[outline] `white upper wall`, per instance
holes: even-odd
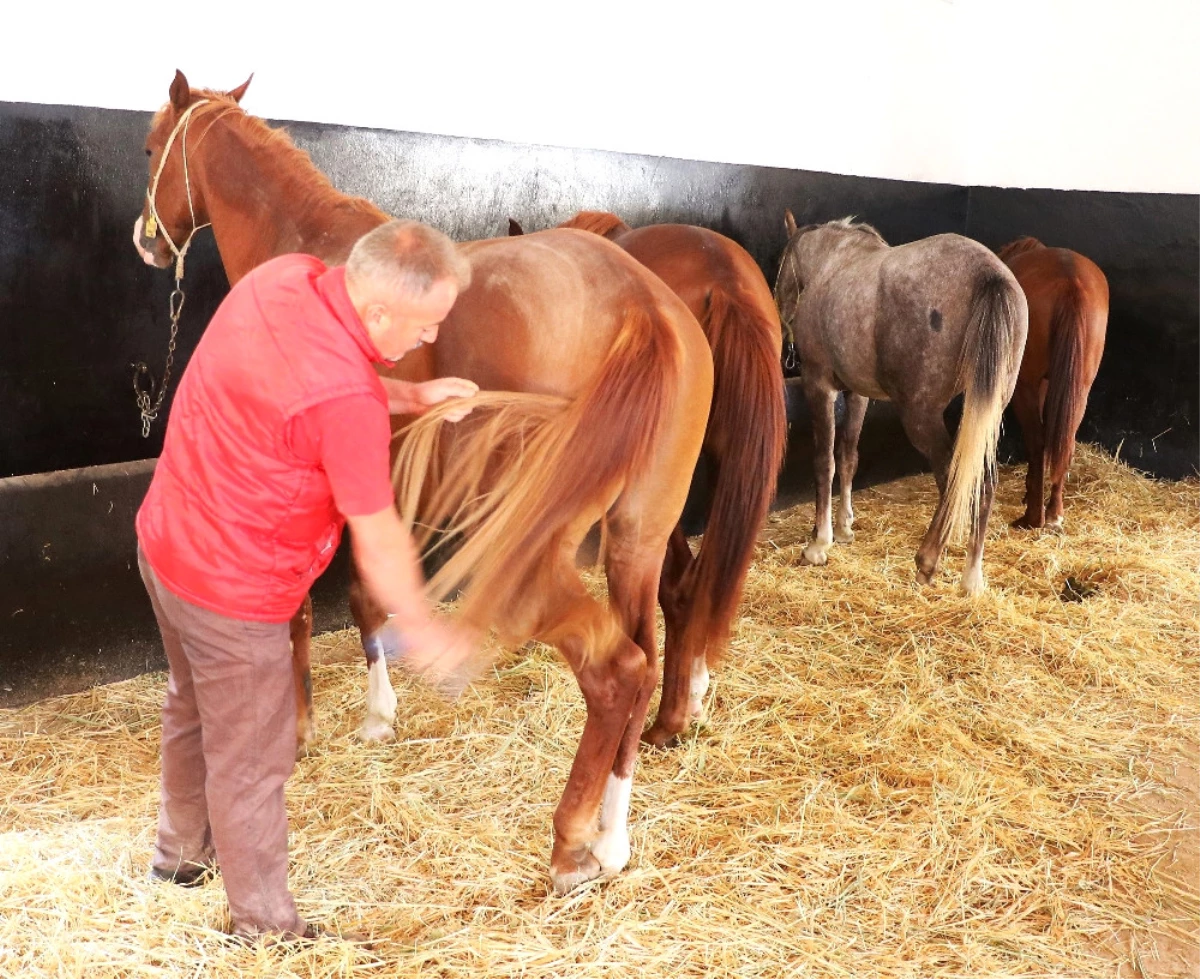
[[[1151,192],[1200,193],[1200,71],[1200,2],[1185,0],[738,0],[565,2],[561,0],[345,2],[310,12],[300,5],[211,2],[176,5],[115,0],[105,4],[23,4],[3,16],[7,50],[0,62],[0,100],[151,110],[163,103],[176,66],[193,85],[229,89],[256,73],[244,106],[259,116],[884,177],[981,185]]]

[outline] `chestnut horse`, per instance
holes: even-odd
[[[1011,272],[985,246],[959,235],[944,234],[892,248],[873,227],[847,219],[798,228],[790,211],[784,216],[788,236],[775,291],[784,324],[795,336],[803,387],[812,416],[815,447],[816,489],[816,538],[802,552],[807,563],[825,564],[831,543],[853,540],[852,482],[857,465],[857,446],[869,397],[895,401],[906,435],[932,465],[941,499],[916,556],[919,581],[930,583],[947,541],[969,526],[972,532],[961,588],[971,595],[985,589],[981,563],[988,518],[994,494],[996,449],[1004,409],[1012,395],[1027,333],[1026,299]],[[846,421],[836,440],[842,499],[834,528],[830,504],[834,467],[837,392],[846,392]],[[943,422],[944,409],[959,392],[964,395],[962,420],[953,444]]]
[[[1011,405],[1021,427],[1028,458],[1025,503],[1027,512],[1011,524],[1015,528],[1062,527],[1063,493],[1078,431],[1104,349],[1109,300],[1108,282],[1102,271],[1089,258],[1068,249],[1046,247],[1034,237],[1021,237],[999,250],[998,255],[1012,271],[1025,293],[1029,309],[1029,334]],[[1046,505],[1044,483],[1047,471],[1050,478],[1050,499]]]
[[[588,711],[580,743],[555,819],[550,875],[557,892],[623,868],[629,857],[627,817],[638,742],[658,673],[655,627],[656,590],[668,542],[681,514],[700,447],[712,391],[711,356],[703,334],[684,302],[624,251],[594,235],[565,229],[515,239],[501,238],[460,245],[473,267],[472,285],[459,297],[435,344],[407,356],[392,373],[411,381],[452,374],[475,380],[484,391],[527,392],[497,397],[501,408],[489,416],[488,395],[441,459],[446,479],[431,494],[469,534],[452,567],[459,579],[469,579],[462,614],[473,627],[495,626],[509,639],[537,638],[557,646],[577,677]],[[271,256],[305,251],[330,264],[343,263],[357,238],[389,217],[369,202],[340,194],[288,137],[242,111],[238,104],[249,82],[229,93],[191,89],[177,72],[168,102],[155,117],[146,142],[151,180],[134,240],[146,261],[165,268],[198,227],[210,223],[231,284]],[[599,520],[607,524],[608,608],[588,595],[574,562],[583,535]],[[369,677],[376,736],[390,732],[396,700],[377,649]],[[371,635],[384,616],[358,592],[353,608],[363,636]],[[437,437],[441,421],[437,411],[417,423],[417,439]],[[453,495],[456,485],[504,489],[466,501]],[[308,642],[302,608],[292,634]]]
[[[714,359],[714,393],[703,449],[712,469],[711,496],[704,537],[694,557],[680,525],[673,532],[658,593],[667,633],[663,658],[663,690],[656,721],[643,738],[659,746],[672,742],[693,718],[703,717],[702,699],[710,682],[708,670],[723,654],[758,534],[773,499],[786,445],[787,427],[780,353],[782,344],[781,326],[770,288],[750,253],[729,238],[702,227],[673,224],[652,225],[633,229],[612,213],[583,211],[557,227],[590,231],[613,241],[656,274],[689,306],[707,336]],[[519,223],[510,219],[509,235],[522,233]]]

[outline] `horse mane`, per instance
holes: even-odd
[[[221,112],[246,140],[250,147],[270,151],[272,159],[297,190],[296,208],[301,214],[319,206],[335,205],[385,221],[390,217],[370,201],[340,192],[313,162],[309,154],[296,146],[286,128],[272,128],[263,120],[248,113],[227,93],[209,89],[192,89],[193,100],[206,99],[221,106]],[[172,107],[169,101],[154,117],[152,128],[157,126]],[[203,114],[209,114],[206,106]]]
[[[1026,252],[1045,247],[1038,239],[1030,236],[1025,236],[1016,239],[999,249],[997,254],[1000,259],[1004,261]]]
[[[629,226],[614,214],[608,212],[594,211],[581,211],[569,220],[558,225],[559,228],[574,229],[590,232],[606,238],[610,238],[631,230]]]
[[[857,232],[872,238],[884,246],[888,244],[879,231],[872,226],[863,222],[855,222],[855,215],[850,215],[840,219],[828,222],[824,227],[838,228]]]

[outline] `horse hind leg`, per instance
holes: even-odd
[[[643,553],[640,560],[615,560],[610,562],[607,571],[611,606],[617,611],[625,631],[643,652],[647,667],[617,751],[612,770],[608,776],[600,809],[599,832],[591,849],[605,875],[615,874],[625,867],[631,855],[628,824],[632,784],[643,723],[657,682],[658,664],[655,618],[655,581],[658,562],[649,554]],[[705,664],[702,654],[697,662]]]
[[[568,780],[553,819],[554,835],[550,874],[555,893],[561,895],[602,874],[620,871],[628,857],[626,821],[632,773],[616,775],[617,751],[635,719],[635,707],[646,693],[648,664],[646,652],[621,629],[612,613],[588,594],[574,567],[574,550],[559,555],[551,568],[524,590],[523,616],[533,615],[540,622],[533,634],[558,648],[576,675],[587,709],[587,718]],[[636,719],[635,742],[645,715],[645,707]],[[655,592],[646,588],[651,609]]]
[[[687,623],[686,595],[696,562],[681,527],[676,526],[669,539],[658,590],[659,603],[663,611],[665,631],[665,648],[663,660],[662,693],[655,722],[642,736],[642,740],[658,748],[673,746],[694,715],[702,712],[702,704],[697,702],[693,689],[694,683],[692,677],[697,662],[704,663],[704,657],[691,655],[684,640]]]
[[[852,489],[859,459],[858,447],[869,398],[850,392],[845,393],[845,418],[836,435],[837,470],[840,493],[839,505],[833,528],[833,538],[836,543],[849,544],[854,540],[853,523]]]
[[[302,758],[315,739],[315,714],[313,708],[311,671],[312,595],[306,595],[304,601],[290,622],[290,636],[292,647],[294,683],[297,706],[297,756]]]
[[[1040,383],[1028,384],[1019,382],[1015,389],[1011,404],[1021,430],[1028,460],[1025,499],[1025,513],[1010,525],[1017,529],[1033,529],[1042,527],[1045,520],[1044,497],[1044,460],[1045,446],[1039,389]]]
[[[952,453],[952,443],[944,424],[941,408],[925,404],[900,403],[898,407],[904,429],[914,447],[926,457],[932,467],[939,494],[939,503],[916,555],[917,575],[918,581],[925,586],[931,584],[946,543],[947,504],[946,493],[949,466]]]
[[[995,492],[995,482],[991,479],[986,479],[981,490],[976,520],[971,534],[961,586],[963,593],[969,596],[976,596],[987,589],[982,570],[982,558],[988,523]]]
[[[820,566],[826,564],[828,551],[834,540],[831,513],[831,500],[834,469],[834,447],[836,423],[836,391],[821,379],[805,377],[803,385],[811,416],[814,440],[815,510],[814,537],[802,552],[803,563]]]

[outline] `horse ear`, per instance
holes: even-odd
[[[522,226],[514,219],[509,218],[508,225],[508,236],[520,236],[524,234]]]
[[[793,215],[790,209],[785,209],[785,225],[789,238],[796,233],[797,225]]]
[[[177,69],[175,76],[170,86],[169,95],[172,105],[179,111],[185,110],[189,105],[191,97],[191,91],[187,79],[181,71]]]
[[[252,72],[245,82],[236,88],[227,93],[235,102],[240,103],[250,84],[254,76]]]

